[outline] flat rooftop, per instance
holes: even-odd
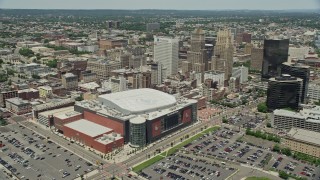
[[[100,85],[95,82],[88,82],[90,83],[79,84],[78,86],[85,89],[89,89],[92,90],[100,87]]]
[[[34,107],[34,110],[41,110],[45,109],[52,108],[63,105],[70,103],[74,103],[76,101],[70,98],[67,99],[54,99],[53,101],[46,103],[38,105]]]
[[[68,106],[70,107],[66,107],[52,110],[46,111],[39,113],[39,115],[42,115],[47,117],[47,116],[51,115],[58,116],[58,118],[62,116],[64,114],[68,112],[74,111],[74,106]]]
[[[109,134],[105,134],[102,136],[96,139],[96,141],[102,144],[106,145],[118,140],[122,138],[124,138],[119,134],[115,133],[111,133]]]
[[[69,123],[64,125],[65,126],[74,130],[82,133],[87,135],[91,137],[95,137],[100,135],[102,134],[109,133],[113,130],[112,129],[105,127],[95,123],[89,121],[84,119],[80,119],[80,120]]]
[[[58,118],[62,120],[72,117],[79,115],[80,115],[82,114],[78,112],[73,110],[74,109],[66,109],[66,111],[58,112],[54,114],[53,115],[53,116]]]
[[[14,98],[7,99],[5,100],[15,105],[20,106],[18,105],[23,105],[30,104],[29,101],[21,99],[21,98],[16,97]]]
[[[175,105],[177,101],[175,97],[166,93],[152,89],[144,88],[142,89],[138,89],[102,95],[98,98],[100,103],[107,107],[116,109],[118,111],[124,114],[134,114],[145,113],[162,109]]]
[[[303,129],[296,128],[292,128],[288,133],[287,135],[292,138],[298,140],[313,144],[320,146],[320,133]]]
[[[275,116],[279,116],[290,117],[294,118],[303,119],[308,122],[316,123],[320,123],[320,106],[314,106],[307,108],[305,107],[301,110],[299,112],[295,112],[283,109],[277,109],[273,112]]]

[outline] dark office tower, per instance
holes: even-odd
[[[281,67],[282,63],[286,62],[288,58],[289,39],[285,39],[283,40],[264,40],[264,54],[262,66],[262,80],[267,80],[272,77],[276,77],[280,75]]]
[[[303,103],[307,103],[307,95],[309,82],[310,72],[310,67],[302,64],[296,63],[292,63],[286,62],[282,64],[281,69],[281,73],[284,74],[288,74],[294,77],[297,77],[302,79],[303,80],[302,91],[301,102]]]
[[[211,61],[211,59],[214,54],[214,47],[216,43],[216,38],[214,37],[206,37],[205,40],[205,48],[207,52],[206,51],[207,55],[208,61]]]
[[[299,106],[301,101],[302,81],[302,79],[290,76],[291,75],[281,75],[283,76],[272,78],[270,78],[268,83],[267,98],[267,106],[269,110],[281,109],[286,108],[298,109]]]

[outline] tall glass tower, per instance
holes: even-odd
[[[282,64],[281,69],[281,73],[284,74],[288,74],[294,77],[301,78],[303,81],[302,91],[301,100],[302,103],[306,103],[307,101],[307,95],[309,83],[310,69],[310,67],[302,64],[296,63],[292,63],[286,62]]]
[[[298,109],[301,101],[302,81],[302,79],[290,76],[291,75],[281,75],[283,76],[272,78],[270,78],[268,84],[267,97],[267,101],[266,103],[269,110],[281,109],[285,108]]]
[[[279,76],[281,73],[281,67],[282,63],[286,62],[288,59],[289,39],[285,39],[281,40],[264,40],[264,50],[262,68],[262,80],[268,80],[269,78]]]

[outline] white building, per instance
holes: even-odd
[[[320,106],[311,106],[307,107],[307,106],[298,112],[295,112],[283,109],[278,109],[274,110],[273,115],[272,125],[276,128],[279,129],[286,129],[288,130],[294,127],[297,128],[306,129],[311,131],[320,132]]]
[[[122,76],[118,76],[120,77],[115,78],[117,77],[111,77],[109,81],[110,81],[110,88],[112,93],[118,92],[125,91],[128,89],[127,80]]]
[[[243,66],[239,67],[237,67],[233,68],[232,73],[232,77],[238,78],[240,79],[240,83],[243,83],[248,81],[248,68]]]
[[[309,47],[289,47],[289,49],[288,54],[289,54],[288,58],[288,62],[291,62],[292,59],[304,59],[304,55],[307,54],[308,54],[309,50]]]
[[[309,99],[314,100],[319,100],[320,98],[320,85],[318,84],[309,84],[308,89],[307,95]]]
[[[81,46],[77,47],[77,50],[81,52],[94,52],[98,51],[99,47],[98,45],[92,45],[90,46]]]
[[[164,37],[160,37],[154,36],[154,61],[159,63],[162,64],[164,72],[163,71],[164,77],[165,77],[176,74],[178,71],[178,59],[179,61],[178,55],[179,47],[179,43],[178,39],[173,39]]]
[[[208,71],[204,73],[204,80],[208,79],[212,79],[214,81],[212,82],[217,82],[218,84],[218,86],[223,87],[224,85],[225,78],[223,77],[225,77],[225,73],[224,72],[214,71]]]
[[[197,86],[199,86],[203,83],[202,74],[201,72],[199,73],[194,72],[193,77],[193,79],[195,79],[197,83]]]

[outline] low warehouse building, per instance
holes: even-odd
[[[300,152],[306,154],[319,158],[320,158],[320,133],[298,128],[292,128],[288,133],[286,137],[285,138],[285,146],[289,148],[294,151]]]
[[[80,119],[82,120],[75,121],[64,125],[63,128],[64,135],[69,138],[73,140],[81,143],[87,146],[103,153],[108,153],[110,152],[114,149],[121,147],[124,145],[124,141],[123,137],[119,134],[115,133],[112,129],[106,127],[92,122],[84,119]]]

